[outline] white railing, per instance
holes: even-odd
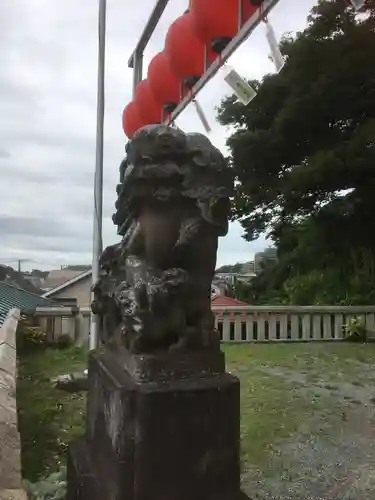
[[[375,338],[375,306],[242,306],[238,307],[213,307],[216,328],[220,331],[222,342],[301,342],[341,340],[344,336],[344,327],[354,317],[360,319],[365,324],[369,337]],[[90,324],[90,308],[64,307],[44,307],[36,310],[35,315],[38,319],[38,322],[46,332],[49,341],[55,341],[61,335],[68,334],[76,343],[84,343],[88,340]]]
[[[215,315],[215,326],[220,330],[222,342],[243,342],[308,341],[341,340],[344,336],[344,327],[353,318],[359,318],[365,325],[370,337],[375,337],[375,306],[245,306],[240,307],[212,308]]]

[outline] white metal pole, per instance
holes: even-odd
[[[105,98],[104,91],[105,69],[105,44],[106,22],[106,0],[99,0],[99,10],[98,29],[99,33],[98,56],[97,106],[96,152],[94,191],[93,243],[92,276],[92,283],[95,284],[100,277],[99,258],[102,251],[102,204],[103,182],[103,150],[104,128],[104,112]],[[91,313],[89,346],[90,350],[96,349],[98,345],[100,322],[99,316]]]

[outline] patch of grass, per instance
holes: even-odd
[[[340,342],[323,342],[319,343],[248,344],[242,344],[230,345],[225,348],[228,353],[228,361],[241,368],[244,364],[258,368],[259,366],[288,368],[306,374],[316,380],[329,373],[333,378],[338,379],[344,377],[347,381],[361,378],[366,382],[366,373],[359,368],[375,364],[375,344],[355,344]]]
[[[322,411],[325,403],[320,399],[312,398],[308,401],[291,388],[284,382],[280,380],[272,380],[268,377],[257,377],[245,380],[242,373],[241,380],[242,384],[241,395],[242,400],[241,409],[241,436],[242,460],[246,463],[262,467],[265,463],[273,443],[297,431],[300,425],[311,417],[312,412]]]
[[[242,458],[245,468],[256,467],[265,472],[272,447],[279,441],[299,431],[308,435],[329,424],[342,418],[342,410],[334,391],[318,391],[315,384],[308,385],[312,380],[334,385],[337,381],[349,382],[354,380],[367,382],[368,370],[362,370],[365,362],[368,369],[375,362],[375,344],[323,343],[295,344],[254,344],[230,345],[223,347],[227,357],[227,370],[239,376],[241,383],[241,413]],[[63,350],[51,348],[20,355],[17,393],[19,412],[19,422],[22,444],[22,464],[24,478],[34,482],[39,478],[58,470],[64,462],[68,443],[84,433],[85,394],[70,394],[54,389],[49,378],[62,374],[86,369],[86,353],[82,348],[73,347]],[[283,369],[287,373],[297,372],[305,377],[307,382],[305,387],[283,374]],[[266,368],[277,369],[278,376]]]
[[[325,427],[341,418],[342,410],[334,392],[317,393],[315,385],[307,386],[305,390],[289,378],[267,374],[264,368],[277,368],[280,372],[284,369],[287,373],[292,370],[301,374],[308,374],[307,380],[321,380],[326,382],[327,387],[338,389],[330,382],[340,378],[347,382],[362,375],[360,363],[375,363],[375,345],[359,345],[341,343],[301,344],[292,344],[238,344],[225,346],[228,370],[239,377],[241,382],[241,423],[242,457],[245,467],[254,467],[265,470],[272,445],[302,429],[307,434],[318,432],[319,427]]]
[[[85,370],[87,352],[78,346],[65,349],[47,348],[20,354],[18,373],[17,392],[18,416],[22,447],[22,473],[24,478],[34,482],[42,476],[57,471],[64,462],[68,443],[73,439],[84,433],[85,394],[69,394],[53,388],[50,379],[61,374]]]
[[[242,459],[244,470],[249,466],[256,466],[262,468],[266,463],[272,444],[279,440],[288,436],[298,430],[300,425],[310,420],[312,413],[322,412],[329,403],[328,398],[322,397],[317,398],[313,397],[309,398],[304,397],[300,390],[300,385],[292,385],[281,377],[271,376],[258,369],[260,364],[270,366],[279,366],[285,359],[285,350],[281,349],[281,359],[277,363],[277,354],[273,348],[271,353],[266,353],[265,349],[270,346],[262,346],[264,349],[257,349],[258,346],[243,345],[241,350],[238,346],[229,346],[225,348],[227,359],[227,367],[230,372],[238,376],[241,382],[241,437]],[[284,366],[290,364],[284,362]]]

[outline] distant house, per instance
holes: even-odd
[[[242,307],[249,306],[249,304],[234,298],[226,296],[217,295],[212,297],[211,302],[212,306],[219,309],[223,308],[224,309],[228,307]],[[223,314],[220,310],[215,314],[217,314],[218,328],[222,331],[221,323],[223,319]],[[229,319],[233,322],[235,316],[233,312],[229,312]],[[246,321],[246,313],[243,313],[241,319],[242,323]]]
[[[218,279],[225,280],[233,286],[238,281],[249,283],[257,274],[261,272],[265,264],[272,262],[277,262],[277,249],[273,247],[268,247],[264,251],[254,254],[254,260],[242,263],[237,263],[233,265],[224,265],[217,269],[215,275]]]
[[[92,274],[91,269],[90,269],[82,273],[76,273],[69,279],[46,291],[43,295],[43,297],[52,299],[63,304],[70,304],[78,306],[80,308],[90,308],[91,298]]]
[[[53,290],[61,285],[71,281],[71,280],[87,271],[87,267],[82,269],[82,266],[73,266],[57,270],[51,270],[48,274],[46,278],[42,281],[40,286],[44,292],[49,292],[47,291]]]
[[[45,298],[4,282],[0,282],[0,325],[2,325],[8,315],[9,311],[15,308],[19,309],[22,314],[34,314],[36,307],[48,306],[52,304],[52,300]]]
[[[216,295],[212,297],[211,302],[212,306],[225,308],[226,307],[236,306],[238,307],[242,306],[246,306],[250,305],[248,304],[247,303],[231,297],[219,295]]]
[[[242,272],[237,272],[217,273],[215,274],[215,278],[220,280],[225,281],[232,286],[234,286],[235,285],[237,281],[246,282],[248,282],[257,275],[254,271],[240,271]]]

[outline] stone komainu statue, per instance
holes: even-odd
[[[214,319],[211,309],[211,283],[215,271],[218,237],[226,235],[228,229],[229,201],[233,188],[233,174],[222,154],[202,134],[186,134],[177,129],[160,125],[146,126],[137,132],[126,148],[127,156],[120,168],[121,176],[117,191],[116,212],[113,219],[122,237],[121,243],[107,248],[100,257],[101,279],[94,287],[93,312],[102,317],[102,342],[115,349],[122,346],[134,353],[148,353],[163,350],[217,348],[220,341],[214,327]]]

